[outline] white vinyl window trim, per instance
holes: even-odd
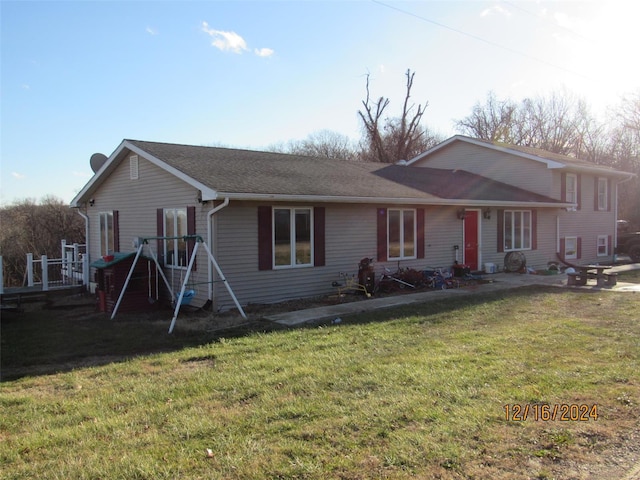
[[[532,236],[533,228],[532,219],[533,215],[531,210],[505,210],[503,226],[504,252],[528,250],[532,250]]]
[[[104,256],[112,254],[114,250],[115,241],[114,232],[114,216],[112,211],[110,212],[99,212],[100,251],[100,255]]]
[[[163,230],[166,237],[183,237],[188,234],[187,227],[187,208],[169,208],[164,210]],[[166,266],[172,268],[186,269],[188,265],[186,241],[182,238],[172,238],[164,241],[164,257]]]
[[[577,248],[578,244],[577,237],[573,236],[574,237],[565,237],[565,250],[564,259],[577,259]]]
[[[608,183],[606,178],[598,178],[597,185],[597,203],[599,211],[606,211],[608,208]]]
[[[272,261],[273,269],[282,269],[308,267],[313,266],[314,256],[314,209],[309,207],[278,207],[272,209],[272,248],[273,256]]]
[[[417,213],[416,209],[388,209],[387,214],[387,258],[390,260],[404,260],[417,258]]]
[[[576,204],[577,202],[577,174],[567,173],[565,182],[565,197],[564,201]]]
[[[597,238],[597,255],[598,257],[607,256],[609,255],[608,248],[608,236],[606,235],[598,235]]]

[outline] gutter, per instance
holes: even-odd
[[[466,207],[477,206],[497,207],[558,208],[573,208],[576,204],[563,202],[509,201],[463,199],[426,198],[412,197],[379,197],[303,195],[259,194],[232,193],[218,192],[226,200],[231,199],[235,200],[281,202],[330,203],[366,204],[383,205],[407,205],[462,206]],[[203,198],[203,201],[220,199],[218,198]]]
[[[219,205],[208,211],[207,216],[207,240],[209,248],[213,253],[212,235],[213,215],[224,208],[229,205],[230,200],[229,197],[225,197],[224,201]],[[213,269],[212,264],[209,260],[208,265],[208,297],[209,301],[213,302]]]

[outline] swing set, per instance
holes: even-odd
[[[175,306],[172,320],[168,331],[169,335],[173,332],[178,314],[181,306],[190,302],[191,298],[196,294],[192,289],[187,290],[190,276],[192,271],[199,246],[202,245],[207,253],[209,262],[214,266],[219,277],[218,281],[223,282],[226,288],[243,318],[248,319],[236,296],[214,257],[209,248],[200,235],[176,236],[139,238],[136,254],[129,272],[112,313],[111,319],[114,319],[116,315],[134,271],[137,263],[146,245],[148,245],[150,240],[173,240],[177,239],[187,241],[196,241],[190,257],[186,273],[181,283],[181,289],[177,299],[172,288],[159,263],[156,255],[151,248],[148,249],[150,256],[155,264],[156,270],[161,276],[166,286],[170,293],[172,300],[175,300]],[[150,265],[149,263],[149,282],[151,282]],[[149,284],[149,292],[151,292],[151,284]],[[208,284],[212,282],[200,282]],[[156,286],[156,294],[158,290]]]

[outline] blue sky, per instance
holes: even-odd
[[[637,59],[640,31],[635,24],[640,16],[640,1],[387,1],[142,1],[0,1],[1,43],[0,203],[5,204],[26,198],[39,200],[50,194],[69,202],[92,176],[88,158],[96,151],[110,155],[124,138],[201,145],[219,145],[256,149],[303,138],[324,128],[360,139],[359,109],[365,94],[365,75],[369,73],[372,97],[390,97],[389,115],[398,116],[403,101],[406,69],[416,72],[412,99],[417,103],[429,103],[422,122],[445,136],[454,134],[453,121],[469,114],[474,104],[485,100],[489,91],[515,100],[565,89],[584,97],[598,115],[640,87],[640,63]]]

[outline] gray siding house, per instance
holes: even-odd
[[[207,243],[241,304],[268,303],[331,293],[340,273],[356,274],[361,258],[373,257],[378,276],[384,269],[449,267],[456,261],[470,265],[473,270],[482,270],[487,262],[501,266],[508,251],[521,251],[531,267],[542,268],[559,258],[574,263],[610,262],[615,244],[616,200],[617,183],[629,178],[629,174],[536,150],[496,145],[457,135],[412,160],[394,165],[354,162],[256,151],[124,140],[71,202],[88,221],[88,250],[91,262],[113,252],[133,252],[138,238],[154,238],[147,245],[158,257],[168,278],[179,288],[194,244],[177,238],[163,240],[156,237],[179,237],[197,234]],[[213,270],[203,249],[198,250],[192,281],[196,288],[195,306],[210,299],[217,311],[234,307],[233,301]]]

